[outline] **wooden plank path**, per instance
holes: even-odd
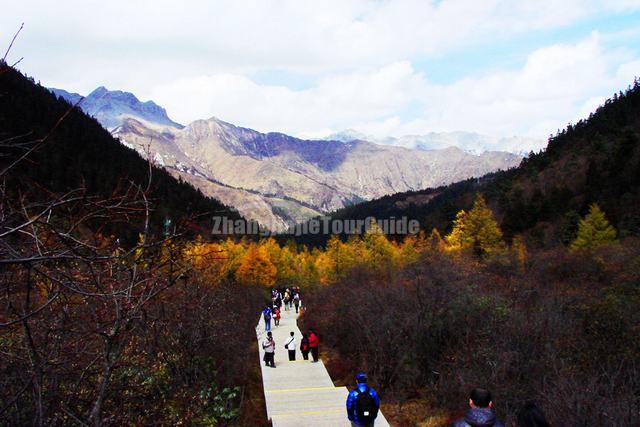
[[[346,402],[348,391],[346,387],[335,387],[322,361],[315,363],[303,360],[299,348],[302,335],[297,325],[297,317],[294,307],[286,312],[283,307],[281,314],[280,326],[274,326],[272,321],[271,329],[276,344],[275,363],[277,368],[265,367],[263,360],[264,351],[261,344],[266,336],[262,315],[256,328],[267,414],[274,427],[325,427],[351,426],[346,414]],[[288,342],[292,330],[296,339],[296,361],[288,361],[288,351],[283,346]],[[390,426],[380,411],[375,423],[376,427]]]

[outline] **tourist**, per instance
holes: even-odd
[[[271,327],[271,325],[272,309],[267,305],[263,311],[262,312],[265,324],[265,331],[270,331]]]
[[[517,414],[517,427],[550,427],[550,425],[546,419],[544,413],[536,404],[532,402],[527,402],[524,406]]]
[[[290,338],[286,344],[285,345],[285,349],[289,350],[288,351],[289,361],[295,361],[296,351],[296,345],[295,336],[294,331],[290,332]]]
[[[274,309],[274,322],[275,326],[279,326],[281,315],[280,309],[276,306]]]
[[[299,294],[296,293],[294,297],[293,298],[293,303],[295,307],[296,314],[298,313],[300,300]]]
[[[373,426],[380,408],[380,400],[375,390],[367,385],[367,378],[365,372],[361,372],[356,375],[356,387],[349,394],[346,403],[347,414],[352,426],[363,427]]]
[[[289,309],[290,296],[289,289],[286,289],[283,299],[285,310],[286,311],[290,310]]]
[[[309,344],[309,340],[307,334],[303,334],[302,336],[300,348],[302,355],[304,360],[308,360],[308,357],[310,349]]]
[[[312,357],[313,358],[312,363],[318,362],[319,354],[319,339],[315,332],[311,328],[309,331],[309,346]]]
[[[475,388],[470,395],[469,404],[470,408],[465,413],[464,417],[452,424],[453,427],[474,427],[478,426],[485,427],[505,427],[502,422],[497,420],[495,412],[493,408],[492,396],[489,390],[479,388]]]
[[[269,331],[265,340],[263,341],[262,346],[265,352],[264,357],[265,366],[269,366],[275,369],[274,355],[275,357],[275,348],[276,344],[272,336],[272,332]]]

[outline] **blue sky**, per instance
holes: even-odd
[[[179,3],[167,0],[126,2],[122,0],[106,2],[70,0],[57,2],[27,0],[4,5],[0,20],[0,44],[7,44],[22,21],[26,25],[11,54],[16,58],[25,56],[20,68],[46,85],[86,94],[98,86],[131,91],[143,100],[152,99],[166,108],[171,117],[183,123],[213,116],[262,131],[280,131],[300,136],[317,137],[349,128],[378,137],[453,131],[477,132],[498,137],[515,135],[534,138],[522,143],[534,146],[556,130],[585,116],[614,92],[627,87],[640,72],[640,0],[566,0],[562,2],[542,0],[447,0],[432,2],[425,0],[327,0],[320,2],[297,0],[191,0]]]

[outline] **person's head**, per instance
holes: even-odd
[[[543,412],[536,404],[532,402],[528,402],[520,410],[517,415],[517,427],[551,427],[547,420]]]
[[[365,373],[361,371],[357,374],[356,375],[356,382],[359,384],[368,382],[367,381],[367,377]]]
[[[310,328],[309,329],[309,334],[310,334],[314,333],[315,335],[315,333],[314,329]]]
[[[290,331],[290,336],[294,337],[293,336],[295,335],[293,331],[291,333]]]
[[[470,394],[469,405],[473,408],[482,408],[493,407],[492,396],[489,390],[481,388],[474,388]]]
[[[272,333],[270,330],[267,334],[268,338],[272,338]]]

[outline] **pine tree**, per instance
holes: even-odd
[[[604,213],[595,202],[590,207],[589,212],[584,219],[580,220],[577,237],[570,245],[570,249],[588,249],[596,246],[615,242],[617,233],[614,227],[607,220]]]
[[[472,249],[478,256],[501,249],[504,245],[502,233],[492,211],[487,205],[483,196],[478,194],[472,208],[469,212],[461,211],[457,214],[452,232],[446,238],[449,248],[454,250],[465,249]]]

